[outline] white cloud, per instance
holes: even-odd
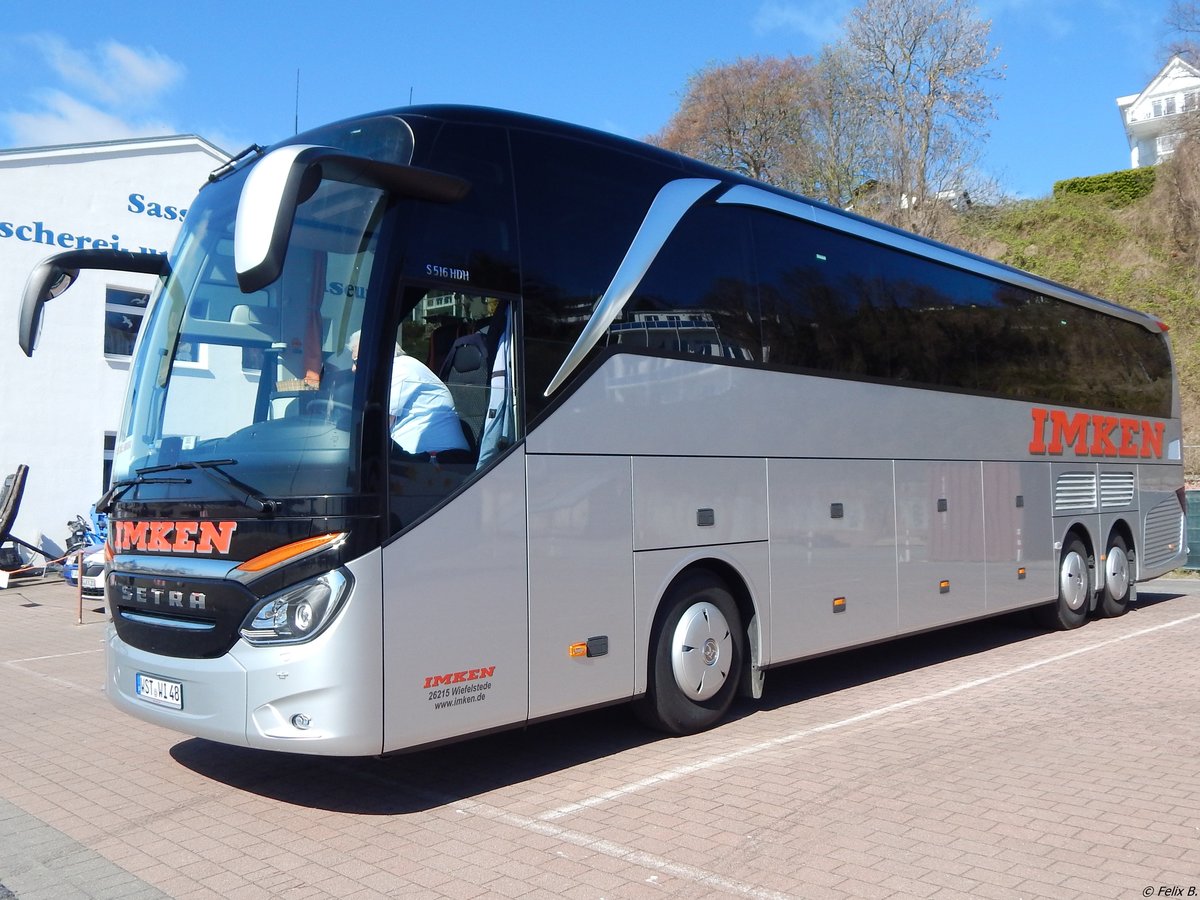
[[[168,122],[151,119],[134,120],[100,110],[61,91],[47,91],[36,98],[40,107],[32,111],[10,111],[0,116],[5,123],[14,146],[40,146],[122,139],[134,137],[174,134],[178,130]]]
[[[150,98],[156,98],[167,91],[183,78],[185,71],[183,66],[154,50],[139,51],[114,41],[109,41],[101,49],[110,74],[110,86]]]
[[[21,41],[46,63],[46,70],[59,85],[39,89],[25,96],[10,97],[10,107],[0,115],[13,145],[24,146],[83,142],[175,133],[178,129],[160,117],[156,109],[159,100],[184,77],[185,67],[155,50],[140,50],[110,39],[90,49],[74,47],[54,35],[28,35]]]
[[[70,46],[57,36],[35,35],[26,38],[26,42],[41,54],[62,80],[67,91],[80,91],[106,106],[115,107],[137,106],[151,104],[178,82],[184,74],[184,67],[155,50],[137,50],[114,40],[107,40],[90,51]]]
[[[851,6],[849,0],[833,0],[829,2],[815,2],[808,0],[801,2],[787,2],[783,0],[768,0],[760,5],[751,23],[756,33],[763,34],[775,31],[788,31],[797,33],[820,43],[831,43],[841,36],[843,23]]]

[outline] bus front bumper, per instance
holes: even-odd
[[[378,755],[382,749],[381,680],[377,671],[370,677],[354,677],[354,664],[342,665],[321,639],[298,647],[253,647],[241,641],[227,654],[217,659],[193,659],[159,656],[124,643],[110,622],[106,636],[107,662],[106,691],[111,702],[120,710],[142,720],[200,738],[243,747],[332,756]]]

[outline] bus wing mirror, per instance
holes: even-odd
[[[20,346],[28,358],[32,356],[39,336],[43,309],[46,302],[61,295],[75,283],[81,270],[110,270],[167,276],[171,269],[166,256],[160,254],[112,249],[89,249],[69,251],[49,257],[35,267],[27,281],[21,303],[18,338]]]
[[[280,276],[298,206],[313,195],[324,180],[374,187],[399,196],[439,203],[457,202],[467,195],[471,184],[460,178],[430,170],[360,157],[329,147],[309,145],[295,145],[278,148],[259,160],[248,175],[239,199],[234,232],[234,258],[239,287],[243,293],[252,293],[274,282]]]

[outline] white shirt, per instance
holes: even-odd
[[[424,453],[469,448],[449,390],[426,366],[410,356],[402,355],[394,358],[391,385],[389,412],[392,416],[391,437],[406,453]]]

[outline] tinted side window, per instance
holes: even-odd
[[[1165,417],[1170,417],[1173,391],[1172,369],[1169,350],[1162,335],[1153,333],[1133,322],[1104,315],[1092,310],[1083,310],[1088,320],[1085,341],[1080,341],[1076,347],[1075,369],[1080,373],[1079,379],[1093,394],[1093,404],[1116,410]]]
[[[525,370],[525,409],[530,422],[546,407],[543,392],[592,313],[596,302],[605,292],[661,185],[682,175],[681,171],[583,141],[528,132],[513,132],[511,136],[522,240]]]
[[[609,345],[682,353],[716,359],[762,361],[762,341],[759,325],[757,294],[752,275],[748,228],[745,210],[736,207],[710,206],[692,209],[674,230],[608,334]]]
[[[1169,416],[1172,390],[1170,359],[1162,339],[1132,322],[815,225],[765,213],[754,214],[754,241],[761,296],[764,361],[773,366],[980,392],[1032,401]]]
[[[809,224],[769,214],[755,215],[754,238],[759,282],[765,362],[775,367],[808,369],[870,375],[890,368],[876,359],[879,350],[864,346],[863,340],[869,330],[860,319],[860,308],[866,307],[869,315],[872,276],[871,260],[859,252],[850,239],[837,233],[818,230]]]
[[[1110,325],[1116,334],[1116,342],[1121,351],[1113,367],[1114,385],[1122,402],[1113,404],[1115,408],[1143,411],[1147,414],[1165,418],[1171,416],[1174,382],[1170,352],[1164,336],[1154,334],[1134,324],[1121,320],[1110,320]]]
[[[408,246],[404,262],[405,274],[412,278],[455,282],[511,292],[518,290],[518,247],[507,133],[501,128],[447,122],[438,132],[431,151],[422,157],[422,166],[466,179],[472,187],[464,200],[450,204],[409,201],[409,214],[403,218]]]

